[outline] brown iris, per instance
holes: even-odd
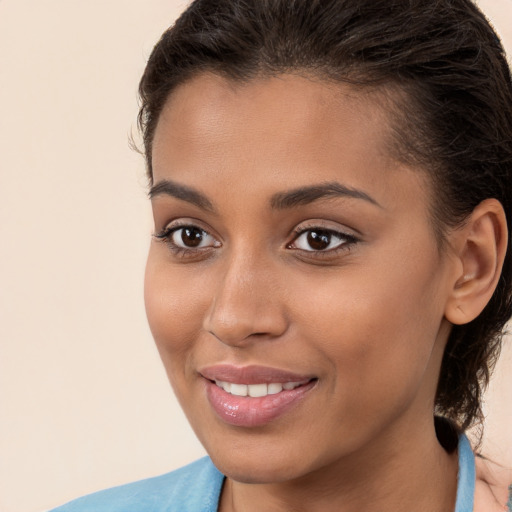
[[[204,235],[203,231],[197,228],[193,227],[186,227],[181,229],[181,239],[184,245],[188,247],[198,247],[201,243],[203,239]]]
[[[331,240],[332,235],[329,231],[319,230],[314,231],[310,231],[307,236],[307,241],[309,245],[312,249],[319,250],[324,250],[329,247]]]

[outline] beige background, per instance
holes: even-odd
[[[142,298],[144,261],[151,229],[142,158],[128,149],[128,134],[135,129],[137,83],[152,45],[186,3],[181,1],[147,0],[0,0],[0,512],[33,512],[43,510],[90,491],[171,470],[204,453],[185,422],[168,385],[146,324]],[[506,350],[488,399],[487,450],[512,466],[512,439],[508,433],[512,424],[512,350]],[[482,5],[494,20],[508,48],[512,50],[512,0],[482,0]]]

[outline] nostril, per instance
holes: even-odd
[[[228,328],[224,327],[216,330],[210,328],[207,332],[224,344],[234,345],[243,344],[253,340],[260,340],[271,336],[271,334],[266,332],[251,332],[250,326],[232,326]]]
[[[263,305],[257,301],[248,300],[243,302],[217,297],[206,314],[203,321],[203,329],[224,344],[232,346],[244,346],[248,343],[279,337],[286,331],[288,324],[282,307],[277,304],[269,304]]]

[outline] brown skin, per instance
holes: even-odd
[[[205,230],[200,248],[185,247],[178,251],[160,240],[153,240],[148,258],[145,294],[149,322],[172,386],[194,430],[219,469],[228,476],[221,499],[220,511],[356,511],[365,510],[433,512],[454,510],[458,458],[443,451],[435,436],[432,412],[441,359],[452,322],[464,322],[488,300],[497,279],[504,229],[502,211],[495,201],[486,202],[465,227],[450,234],[446,251],[439,251],[429,215],[431,187],[426,173],[397,164],[388,151],[389,121],[376,96],[362,95],[344,86],[293,76],[255,80],[242,85],[205,73],[182,85],[170,97],[158,123],[153,148],[154,184],[169,180],[202,193],[216,211],[162,193],[152,199],[156,232],[183,224]],[[221,363],[270,366],[317,377],[317,383],[298,405],[266,425],[257,428],[235,427],[224,423],[209,406],[198,368]],[[272,209],[271,198],[283,191],[333,182],[364,192],[373,199],[330,197],[285,209]],[[308,246],[307,235],[316,228],[349,235],[332,236],[326,251]],[[172,240],[184,246],[178,230]]]
[[[509,497],[509,486],[512,485],[512,469],[501,466],[489,460],[478,457],[475,459],[476,465],[476,482],[474,508],[474,512],[501,512],[508,511],[507,504]]]

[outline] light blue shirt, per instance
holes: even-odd
[[[217,512],[218,505],[224,477],[216,468],[209,457],[205,457],[171,473],[98,492],[78,499],[50,512]],[[455,512],[472,512],[475,486],[475,467],[474,456],[467,438],[463,434],[459,440],[458,454],[459,464],[457,494]]]

